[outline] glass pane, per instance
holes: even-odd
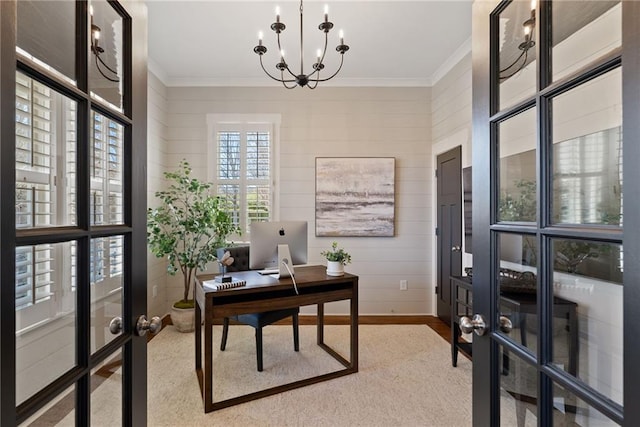
[[[553,422],[554,426],[587,426],[608,427],[618,426],[618,424],[609,419],[603,414],[567,390],[554,383],[553,392],[554,390],[553,405]]]
[[[68,1],[41,1],[19,0],[17,4],[17,42],[18,52],[35,60],[49,69],[57,72],[75,82],[76,77],[75,72],[76,3]]]
[[[240,179],[241,155],[241,149],[240,132],[218,132],[218,179]]]
[[[498,221],[535,222],[537,217],[536,188],[536,115],[534,109],[529,109],[499,124],[499,192]]]
[[[91,424],[98,426],[108,426],[113,427],[122,425],[122,401],[123,397],[122,388],[122,380],[123,376],[122,367],[122,351],[120,350],[111,355],[104,361],[92,370],[91,379]]]
[[[225,205],[228,207],[228,212],[231,212],[232,220],[235,226],[240,226],[240,185],[236,184],[224,184],[217,186],[217,194]]]
[[[16,382],[17,404],[21,403],[64,373],[76,365],[76,320],[75,265],[72,261],[72,242],[16,247],[16,254]]]
[[[552,243],[554,258],[554,300],[561,302],[553,305],[553,361],[560,368],[574,375],[599,392],[616,402],[622,405],[623,389],[623,286],[623,249],[621,245],[588,241],[561,239],[554,239]]]
[[[16,229],[72,225],[76,225],[76,149],[77,103],[46,86],[18,72],[16,78]]]
[[[516,426],[537,427],[537,370],[507,350],[503,346],[499,346],[499,352],[501,364],[500,375],[500,425],[509,427]]]
[[[91,349],[93,353],[118,336],[111,333],[109,329],[110,322],[116,317],[123,318],[123,291],[124,281],[123,277],[124,263],[124,239],[120,236],[115,237],[99,238],[91,240],[91,254],[90,258],[91,266],[91,329],[92,333],[91,340]]]
[[[557,1],[552,3],[552,18],[554,24],[552,34],[552,55],[553,77],[554,81],[559,79],[573,72],[616,48],[621,46],[621,24],[622,20],[621,1]]]
[[[499,51],[498,73],[499,109],[504,109],[521,101],[535,93],[536,87],[536,57],[535,48],[536,28],[535,14],[536,0],[515,0],[506,7],[500,14],[497,21],[499,37],[498,41],[499,45],[493,48]]]
[[[621,70],[617,69],[605,75],[584,84],[568,92],[553,99],[553,211],[553,223],[592,224],[608,224],[622,226],[623,201],[622,194],[622,161],[623,155],[622,132],[622,97]]]
[[[248,225],[255,221],[268,221],[270,218],[270,186],[268,185],[251,185],[247,186],[247,216],[248,214],[247,223]]]
[[[124,130],[123,126],[105,116],[93,111],[92,116],[91,174],[91,196],[90,200],[91,210],[91,225],[123,224],[124,220],[123,211],[123,156]]]
[[[49,403],[26,420],[20,425],[24,426],[35,427],[43,426],[72,427],[76,427],[75,416],[75,386],[71,386],[60,394]]]
[[[123,107],[123,87],[122,83],[123,73],[123,19],[107,1],[93,0],[90,4],[90,12],[91,30],[90,35],[89,84],[92,95],[121,111]]]
[[[270,173],[270,149],[269,132],[249,132],[247,135],[247,170],[246,175],[248,179],[269,179]]]
[[[508,335],[512,339],[535,352],[536,346],[538,326],[537,315],[537,270],[536,266],[538,255],[538,249],[535,236],[504,233],[499,233],[498,238],[498,244],[500,257],[499,272],[499,315],[508,318],[512,324],[512,330]]]

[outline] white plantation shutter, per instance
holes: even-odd
[[[236,123],[216,126],[215,141],[215,156],[213,176],[215,181],[217,194],[224,197],[229,210],[233,213],[234,223],[240,227],[244,235],[248,235],[249,224],[254,221],[269,221],[273,215],[272,207],[274,190],[273,185],[273,125],[261,123]]]

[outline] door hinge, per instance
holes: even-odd
[[[435,169],[435,177],[438,178],[438,169]]]
[[[435,293],[436,295],[439,294],[439,286],[436,286],[435,289]]]
[[[435,229],[435,235],[438,236],[439,234],[439,229],[437,226]]]

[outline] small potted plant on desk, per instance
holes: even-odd
[[[233,233],[240,233],[222,199],[209,194],[210,184],[192,177],[190,165],[184,159],[176,172],[165,172],[164,177],[171,182],[167,190],[154,193],[160,202],[158,206],[147,211],[147,230],[148,244],[152,253],[158,257],[168,256],[167,272],[174,276],[179,270],[183,276],[183,297],[173,305],[171,315],[172,323],[181,332],[189,332],[194,330],[194,300],[190,289],[197,270],[202,270],[208,262],[216,260],[216,249],[226,244],[227,236]]]
[[[351,255],[342,248],[338,248],[338,243],[334,241],[332,244],[331,250],[327,250],[320,253],[327,259],[327,275],[332,276],[340,276],[344,275],[344,265],[351,263]]]

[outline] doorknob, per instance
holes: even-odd
[[[461,251],[461,247],[457,245],[456,245],[451,248],[452,253],[453,252],[459,252]]]
[[[116,317],[111,320],[109,325],[109,329],[112,334],[116,335],[122,332],[123,327],[122,318],[120,317]]]
[[[149,321],[145,315],[140,315],[137,321],[136,326],[136,332],[138,336],[145,336],[148,330],[149,331],[154,334],[160,330],[162,325],[161,319],[157,316],[155,316]]]
[[[510,333],[513,327],[511,320],[508,317],[504,316],[500,316],[499,319],[499,330],[505,333]]]
[[[466,316],[460,317],[460,329],[463,333],[468,334],[474,331],[477,335],[481,336],[486,333],[486,324],[485,320],[483,316],[479,314],[475,314],[472,319]]]

